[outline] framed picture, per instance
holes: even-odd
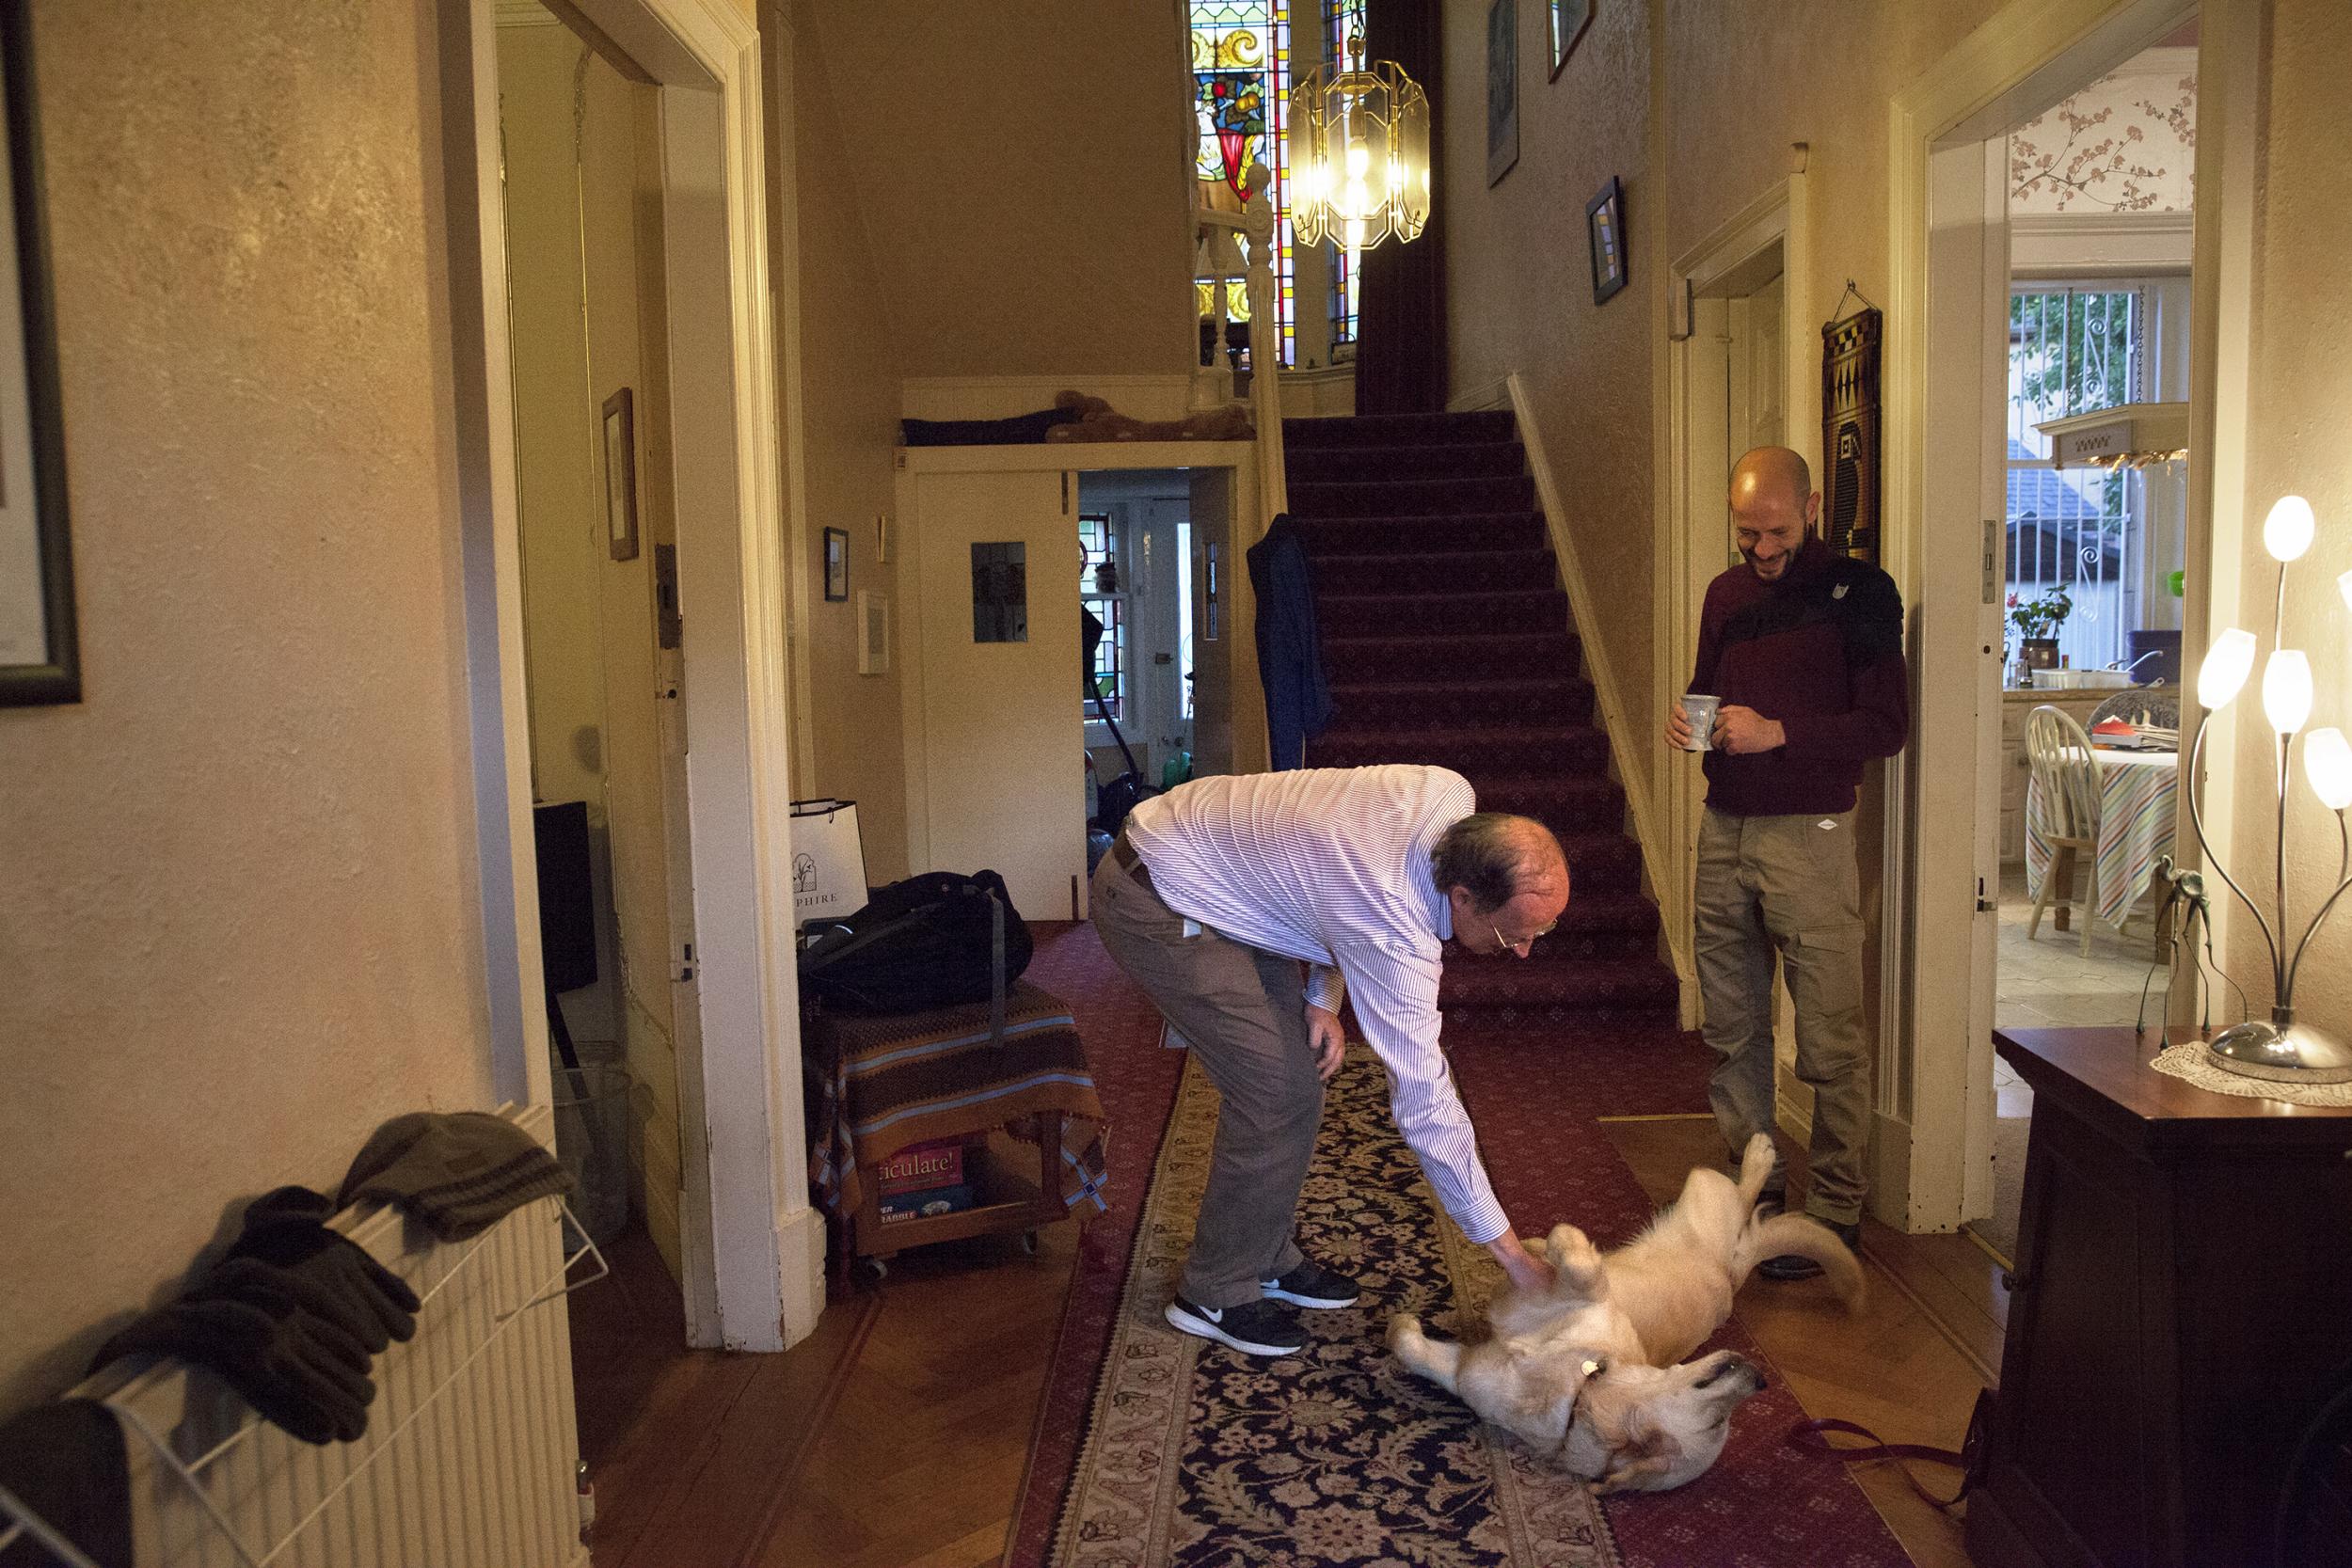
[[[630,388],[623,387],[605,402],[602,408],[603,449],[610,558],[616,562],[635,559],[639,553],[639,539],[633,432],[633,398]]]
[[[823,530],[824,598],[829,602],[843,602],[849,598],[848,578],[848,559],[849,532],[844,529],[828,527]]]
[[[1549,0],[1549,79],[1556,79],[1578,43],[1592,23],[1596,0]]]
[[[82,696],[70,546],[64,443],[58,385],[52,284],[34,107],[26,0],[0,0],[0,84],[7,95],[0,150],[0,706],[78,703]]]
[[[1594,296],[1595,304],[1602,303],[1628,285],[1629,277],[1626,235],[1620,181],[1613,174],[1587,206]]]
[[[1488,52],[1487,88],[1488,108],[1486,177],[1490,187],[1516,165],[1518,154],[1518,124],[1517,81],[1517,22],[1516,0],[1491,0],[1487,21]]]

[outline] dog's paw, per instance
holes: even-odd
[[[1600,1254],[1581,1227],[1564,1222],[1554,1227],[1547,1239],[1545,1249],[1554,1268],[1563,1274],[1582,1277],[1597,1272],[1601,1267]]]
[[[1424,1338],[1421,1319],[1414,1313],[1398,1313],[1391,1317],[1388,1325],[1386,1342],[1391,1352],[1399,1352],[1408,1345],[1422,1341]]]

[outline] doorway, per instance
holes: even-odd
[[[1229,769],[1235,641],[1227,623],[1230,525],[1239,444],[1164,444],[1133,453],[1135,467],[1071,471],[1066,448],[909,449],[898,482],[899,598],[911,607],[902,714],[906,736],[908,864],[917,870],[998,870],[1021,912],[1032,919],[1085,919],[1093,792],[1134,769],[1151,791],[1189,773]],[[1082,632],[1089,613],[1104,630],[1090,644]]]
[[[675,720],[684,672],[675,606],[676,534],[671,494],[657,88],[626,78],[543,7],[524,2],[499,11],[498,57],[525,663],[542,942],[557,1061],[558,1148],[581,1186],[578,1208],[594,1239],[609,1246],[630,1223],[642,1228],[675,1279],[681,1278],[682,1119],[676,1054],[680,1018],[691,1028],[700,1012],[679,927],[691,941],[691,873],[681,728]]]
[[[800,389],[777,379],[767,272],[759,35],[743,10],[680,0],[565,0],[551,8],[624,81],[646,86],[631,155],[638,197],[659,190],[659,239],[638,246],[636,288],[658,295],[665,355],[641,356],[635,371],[650,388],[666,364],[660,398],[634,399],[621,419],[598,400],[591,467],[597,504],[578,521],[611,561],[631,524],[601,500],[630,486],[602,480],[637,459],[636,559],[662,562],[653,547],[675,540],[675,594],[658,587],[657,641],[674,629],[677,657],[664,666],[631,634],[621,675],[596,647],[608,695],[651,666],[659,679],[626,699],[640,721],[646,704],[666,701],[680,740],[664,749],[663,804],[669,939],[691,990],[671,990],[680,1143],[676,1249],[690,1344],[776,1351],[811,1332],[823,1304],[823,1227],[798,1157],[803,1091],[790,942],[790,701],[784,529],[804,521],[784,506],[775,401]],[[455,491],[467,523],[463,571],[493,1051],[501,1090],[521,1101],[552,1099],[532,813],[533,761],[562,759],[580,726],[533,735],[534,679],[526,674],[525,552],[519,490],[506,245],[497,18],[515,5],[477,0],[442,11],[450,261],[457,313]],[[636,961],[626,899],[613,897],[616,958]],[[616,772],[625,751],[597,735],[596,773]],[[614,624],[638,626],[636,582]],[[666,443],[644,441],[649,419],[661,422]],[[624,885],[616,836],[609,884]]]
[[[2010,443],[2011,348],[2029,358],[2042,350],[2011,339],[2027,306],[2013,293],[2012,250],[2031,226],[2012,223],[2011,192],[2052,167],[2062,176],[2086,166],[2066,146],[2077,127],[2058,116],[2056,135],[2010,137],[2150,47],[2180,38],[2195,8],[2173,0],[2063,0],[2042,8],[2017,8],[2017,26],[1973,33],[1892,101],[1890,301],[1884,363],[1886,565],[1912,608],[1915,741],[1890,768],[1886,905],[1898,917],[1885,966],[1879,1188],[1898,1195],[1911,1230],[1946,1230],[1996,1213],[1994,1149],[1998,1103],[1992,1037],[2005,984],[2002,975],[2002,791],[2020,765],[2002,747],[2011,641],[2021,629],[2009,618],[2011,558],[2075,573],[2081,531],[2064,544],[2037,518],[2011,517],[2012,474],[2027,501],[2050,493],[2059,515],[2090,506],[2089,489],[2050,473],[2031,443],[2014,456]],[[2127,583],[2113,553],[2078,562],[2090,578],[2069,578],[2122,605]],[[2141,243],[2138,196],[2117,198],[2097,227],[2123,247]],[[2199,620],[2201,583],[2188,583],[2182,619]]]
[[[2003,413],[2002,651],[1997,797],[1977,806],[1999,820],[1998,935],[1993,950],[1994,1028],[2135,1024],[2164,1014],[2164,963],[2153,913],[2163,890],[2153,867],[2173,850],[2188,480],[2185,453],[2188,420],[2197,24],[2193,20],[1999,137],[2009,254]],[[2014,1257],[2031,1089],[1994,1059],[1991,1212],[1969,1227],[2004,1259]],[[2086,128],[2128,138],[2136,152],[2124,167],[2075,159]],[[2029,628],[2053,632],[2055,669],[2028,669],[2023,637]],[[2094,809],[2091,821],[2061,823],[2071,788]],[[2084,452],[2127,451],[2125,462],[2086,460]],[[2090,834],[2088,846],[2065,845],[2068,826]]]

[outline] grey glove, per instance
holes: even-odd
[[[244,1213],[244,1231],[226,1256],[228,1259],[249,1259],[284,1272],[286,1287],[303,1307],[351,1336],[372,1353],[380,1353],[391,1339],[405,1342],[413,1337],[419,1299],[409,1286],[355,1243],[323,1225],[334,1208],[327,1196],[292,1184],[252,1200]]]
[[[374,1396],[368,1351],[346,1331],[303,1309],[283,1271],[251,1259],[231,1259],[215,1268],[184,1298],[142,1316],[106,1341],[92,1363],[92,1370],[126,1354],[158,1354],[200,1365],[219,1374],[259,1414],[306,1442],[351,1441],[365,1433],[367,1406]]]

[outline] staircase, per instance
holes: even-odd
[[[1449,964],[1440,1003],[1450,1014],[1520,1022],[1614,1016],[1674,1026],[1678,985],[1658,956],[1659,913],[1641,887],[1641,853],[1626,831],[1623,791],[1609,775],[1610,743],[1595,721],[1594,696],[1512,416],[1507,411],[1284,420],[1291,511],[1308,539],[1324,659],[1336,709],[1330,728],[1307,745],[1310,767],[1409,762],[1442,765],[1466,776],[1482,807],[1540,818],[1560,837],[1572,869],[1573,897],[1557,931],[1537,944],[1532,957]]]

